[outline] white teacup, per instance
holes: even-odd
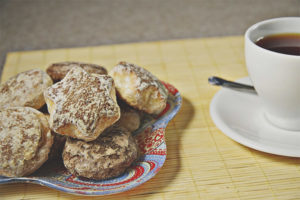
[[[255,24],[248,29],[245,34],[245,48],[246,64],[250,77],[259,96],[262,101],[266,119],[274,125],[284,129],[293,130],[300,130],[300,56],[284,54],[271,51],[258,46],[255,42],[262,37],[275,34],[288,33],[300,33],[300,17],[287,17],[283,18],[277,18],[264,21]]]

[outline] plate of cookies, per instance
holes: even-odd
[[[25,182],[43,185],[64,192],[80,195],[107,195],[123,192],[134,188],[147,181],[157,174],[165,162],[167,151],[165,139],[165,130],[170,120],[176,115],[180,108],[182,100],[178,90],[170,84],[160,80],[147,70],[137,65],[126,62],[121,62],[108,72],[104,67],[94,64],[75,62],[61,62],[52,64],[46,70],[34,69],[20,73],[0,85],[0,184],[17,183]]]

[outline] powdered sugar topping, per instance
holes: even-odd
[[[136,77],[135,82],[134,84],[138,92],[141,92],[147,88],[151,86],[157,87],[160,94],[161,94],[161,98],[165,98],[166,99],[168,95],[168,91],[167,90],[155,76],[147,70],[137,65],[125,62],[121,62],[113,69],[113,73],[120,73],[129,74],[127,75],[134,73]],[[129,82],[131,81],[128,75],[128,80],[125,82]]]
[[[73,67],[68,73],[64,79],[50,87],[44,93],[45,97],[54,102],[55,106],[55,110],[53,114],[53,125],[52,129],[55,131],[60,127],[69,124],[75,125],[83,135],[89,136],[94,134],[98,121],[102,118],[107,118],[116,116],[119,112],[119,108],[116,102],[115,97],[114,81],[109,75],[92,75],[88,73],[80,67]]]
[[[38,116],[37,118],[36,111],[31,108],[23,107],[14,107],[16,108],[11,108],[0,111],[0,170],[11,170],[18,174],[22,173],[26,160],[31,160],[37,153],[39,147],[39,143],[41,136],[42,129]]]
[[[28,71],[20,73],[15,76],[11,78],[6,82],[0,85],[0,107],[4,108],[12,106],[33,106],[32,103],[38,96],[43,94],[43,90],[52,84],[52,81],[48,75],[43,71],[39,69],[33,69]]]

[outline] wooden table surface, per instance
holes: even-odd
[[[158,174],[147,182],[129,191],[113,195],[92,197],[76,196],[35,184],[14,184],[0,185],[0,199],[85,199],[89,198],[96,199],[227,199],[300,199],[300,159],[273,155],[257,151],[238,144],[224,135],[213,123],[209,114],[209,105],[212,98],[219,89],[208,85],[207,78],[212,75],[218,75],[233,80],[247,76],[244,58],[243,36],[236,37],[225,37],[151,42],[81,48],[60,49],[24,52],[12,52],[8,54],[2,76],[2,82],[19,72],[34,68],[40,68],[44,69],[51,63],[61,61],[79,61],[95,63],[103,65],[110,69],[117,63],[122,60],[135,63],[146,68],[162,80],[166,81],[174,85],[180,92],[183,98],[182,108],[177,115],[170,123],[166,131],[166,140],[168,152],[166,162]]]

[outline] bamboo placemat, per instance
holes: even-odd
[[[103,65],[110,69],[118,62],[123,60],[141,65],[149,70],[161,79],[174,85],[180,92],[183,98],[183,104],[181,110],[168,126],[166,131],[167,159],[162,169],[154,178],[138,187],[126,192],[110,196],[90,197],[97,199],[228,199],[300,199],[300,159],[272,155],[256,151],[238,144],[225,136],[213,123],[209,114],[209,105],[213,95],[217,92],[218,88],[208,85],[207,78],[212,75],[219,75],[233,80],[247,76],[244,59],[243,37],[224,37],[220,38],[211,38],[155,42],[116,45],[82,48],[62,49],[8,53],[2,76],[2,81],[6,81],[10,77],[19,72],[38,67],[45,69],[50,63],[67,60],[89,62]],[[76,196],[64,193],[42,186],[31,184],[11,184],[9,185],[0,185],[0,199],[87,199],[88,197]]]

